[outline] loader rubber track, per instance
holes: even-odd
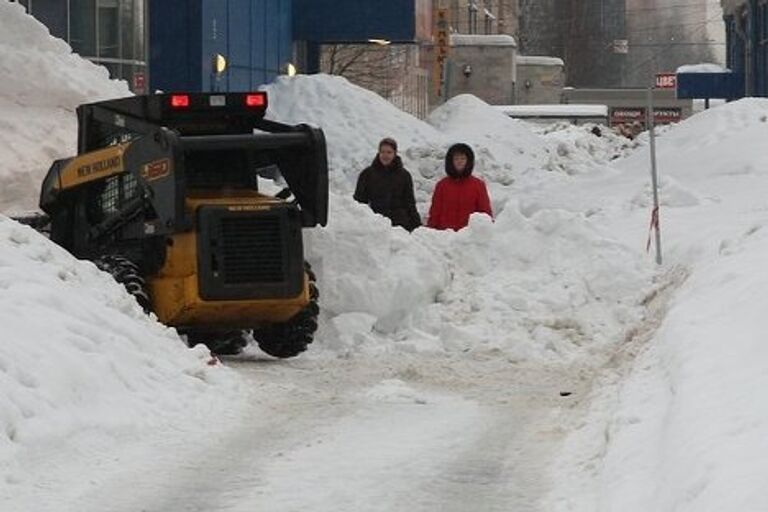
[[[119,255],[105,255],[94,260],[94,264],[101,270],[110,274],[116,282],[123,285],[127,292],[134,297],[145,313],[151,312],[151,301],[148,294],[145,281],[141,274],[137,265],[130,260]]]

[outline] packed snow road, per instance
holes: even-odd
[[[547,466],[564,431],[557,427],[559,420],[580,412],[579,402],[589,385],[576,368],[528,368],[506,362],[496,354],[468,355],[434,359],[419,355],[371,360],[308,358],[284,362],[256,357],[227,361],[253,385],[254,407],[236,425],[223,418],[217,431],[215,417],[207,433],[180,433],[179,437],[160,440],[156,448],[142,452],[143,461],[127,459],[123,470],[71,499],[65,511],[211,511],[293,510],[344,511],[443,510],[448,511],[485,510],[535,511],[540,496],[548,489]]]

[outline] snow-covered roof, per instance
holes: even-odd
[[[518,55],[516,59],[518,65],[527,65],[550,66],[564,66],[564,61],[560,58],[544,56],[524,56]]]
[[[502,46],[517,47],[516,41],[513,36],[503,34],[491,35],[483,35],[473,34],[469,35],[465,34],[452,34],[450,37],[451,46]]]
[[[677,73],[723,73],[731,71],[717,64],[711,63],[700,63],[702,64],[688,65],[683,65],[677,68]]]
[[[514,105],[496,106],[495,108],[507,115],[511,117],[549,117],[554,118],[577,117],[608,117],[608,107],[605,105],[581,104],[539,104],[537,105]]]

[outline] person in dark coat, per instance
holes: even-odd
[[[475,158],[472,149],[466,144],[460,143],[452,146],[448,151],[445,158],[445,169],[447,176],[438,182],[433,194],[427,225],[432,228],[441,230],[450,229],[457,231],[468,225],[470,215],[477,212],[484,213],[492,218],[492,212],[490,200],[485,183],[479,178],[472,176]]]
[[[400,158],[397,154],[397,142],[390,138],[385,138],[379,144],[379,151],[371,166],[363,170],[359,176],[353,198],[360,203],[368,204],[374,212],[389,218],[394,226],[400,226],[411,232],[422,224],[416,205],[412,177],[404,167]]]

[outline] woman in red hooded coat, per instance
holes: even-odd
[[[448,151],[445,158],[445,169],[447,176],[438,182],[433,194],[427,226],[439,230],[452,229],[457,231],[467,226],[472,213],[484,213],[492,217],[492,211],[489,197],[485,183],[479,178],[472,176],[474,165],[474,153],[468,145],[461,143],[452,146]]]

